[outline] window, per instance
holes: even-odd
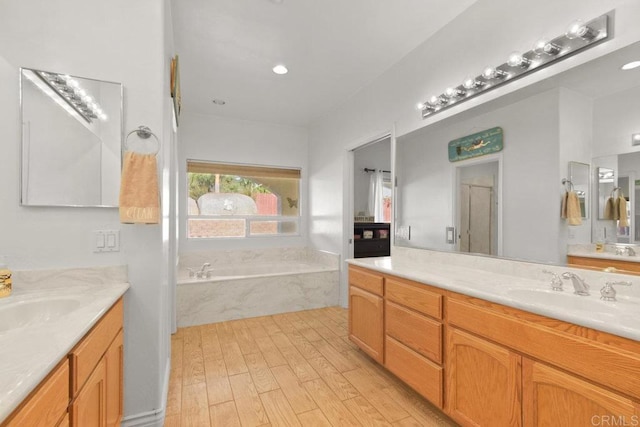
[[[188,238],[242,238],[264,236],[298,235],[300,223],[300,169],[281,168],[217,163],[187,160],[187,203],[188,209],[187,232]]]

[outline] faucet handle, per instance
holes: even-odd
[[[622,281],[612,282],[610,281],[605,283],[603,287],[600,291],[601,295],[600,299],[607,301],[616,301],[616,291],[613,287],[614,285],[631,286],[633,282],[627,281]]]
[[[192,268],[187,268],[188,272],[188,277],[190,278],[194,278],[196,274],[194,269]]]
[[[551,281],[551,286],[552,290],[557,291],[563,291],[563,284],[562,280],[558,274],[554,272],[552,272],[548,270],[543,270],[542,272],[546,274],[550,274],[552,276]]]

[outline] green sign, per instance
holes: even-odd
[[[495,127],[490,129],[457,139],[449,142],[448,147],[449,160],[453,162],[494,153],[501,151],[503,148],[503,131],[501,127]]]

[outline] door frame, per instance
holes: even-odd
[[[347,145],[345,148],[343,158],[343,232],[342,253],[344,257],[341,272],[340,283],[345,286],[341,286],[340,301],[341,306],[348,307],[348,269],[346,265],[346,259],[351,259],[354,255],[353,235],[354,219],[354,192],[355,160],[354,151],[387,138],[390,138],[391,146],[390,150],[391,164],[391,174],[393,186],[392,204],[393,202],[392,216],[390,226],[391,252],[393,252],[393,247],[395,238],[394,233],[394,228],[396,209],[396,198],[395,159],[396,147],[395,124],[390,129],[377,133],[365,138],[360,138]]]
[[[453,245],[454,251],[459,252],[459,240],[458,236],[460,231],[459,227],[460,221],[460,197],[459,190],[461,169],[466,167],[489,163],[498,162],[498,174],[497,191],[494,189],[497,205],[497,233],[496,248],[497,252],[494,256],[502,257],[503,251],[503,157],[503,153],[498,153],[475,158],[452,164],[452,181],[454,184],[452,189],[453,211],[453,216],[452,221],[455,228],[455,234],[456,240]]]

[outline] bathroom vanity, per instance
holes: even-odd
[[[390,258],[349,261],[349,338],[374,359],[463,426],[597,425],[605,417],[629,423],[640,421],[640,330],[637,326],[638,306],[635,297],[624,297],[613,303],[598,300],[596,288],[589,297],[573,296],[570,283],[564,292],[552,292],[545,281],[518,278],[460,266],[418,263]]]
[[[125,283],[113,284],[75,284],[64,288],[39,286],[25,291],[18,286],[11,297],[0,302],[0,317],[10,324],[2,326],[0,335],[0,426],[119,426],[122,418],[123,399],[123,295],[130,286]]]

